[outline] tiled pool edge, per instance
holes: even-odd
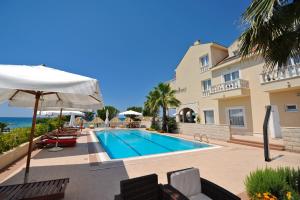
[[[102,146],[100,142],[96,136],[96,134],[94,130],[92,131],[90,131],[90,135],[91,141],[93,144],[94,148],[96,148],[97,152],[98,153],[94,153],[97,155],[97,159],[100,163],[103,162],[107,161],[111,161],[110,157],[108,155],[105,150]]]
[[[98,152],[97,154],[99,159],[101,163],[110,162],[114,162],[138,160],[156,157],[162,157],[170,155],[175,155],[193,152],[202,151],[208,150],[221,148],[222,146],[215,144],[212,145],[214,146],[203,148],[197,149],[187,150],[172,152],[156,154],[151,155],[139,156],[129,158],[117,159],[111,159],[98,139],[96,135],[96,131],[102,131],[105,129],[98,129],[100,130],[95,130],[91,132],[94,134],[91,134],[93,139],[93,142],[97,142],[98,143],[97,148],[96,146]],[[166,136],[184,140],[198,143],[202,143],[201,142],[193,140],[180,137],[171,136],[169,135],[165,135]],[[164,135],[160,133],[146,130],[144,129],[132,129],[135,130],[141,130],[146,131],[150,133],[154,133],[160,135]],[[131,129],[126,129],[129,130]]]

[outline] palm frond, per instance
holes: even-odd
[[[300,22],[300,1],[296,0],[292,3],[284,6],[279,6],[276,0],[253,0],[252,4],[248,8],[243,15],[243,19],[249,26],[240,37],[240,53],[244,59],[255,54],[259,54],[266,60],[266,69],[271,70],[276,66],[281,67],[285,65],[289,57],[300,54],[299,36],[300,36],[299,30]]]

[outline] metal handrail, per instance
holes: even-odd
[[[197,139],[197,135],[199,139],[198,139],[200,142],[204,142],[209,143],[208,136],[205,134],[201,134],[197,133],[199,134],[194,134],[194,140],[198,140]],[[206,141],[203,140],[204,137]]]

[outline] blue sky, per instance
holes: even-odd
[[[250,3],[250,0],[243,1],[229,0],[184,0],[180,1],[166,0],[121,0],[117,1],[113,0],[42,0],[1,0],[0,5],[0,64],[23,64],[34,65],[43,64],[63,70],[96,78],[100,81],[101,88],[106,105],[113,105],[121,110],[134,105],[142,105],[149,90],[159,83],[173,78],[175,68],[187,49],[195,40],[199,39],[203,42],[215,41],[226,46],[230,45],[241,33],[240,16]],[[0,106],[0,116],[31,116],[31,110],[11,108],[4,104]]]

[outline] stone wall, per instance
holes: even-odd
[[[218,140],[227,141],[230,139],[230,129],[228,125],[210,125],[191,123],[178,123],[178,132],[185,135],[193,135],[197,133],[202,134],[206,134],[210,139],[214,139]]]
[[[150,128],[151,126],[151,121],[141,121],[141,127]]]
[[[29,142],[25,142],[27,143],[22,144],[17,147],[16,147],[13,149],[3,153],[4,154],[0,154],[0,170],[12,164],[16,161],[23,157],[27,154],[28,150]],[[35,138],[34,140],[34,144],[38,139],[40,138]]]
[[[284,143],[285,148],[287,151],[291,151],[300,153],[300,127],[283,127],[281,128],[282,132],[282,135]]]

